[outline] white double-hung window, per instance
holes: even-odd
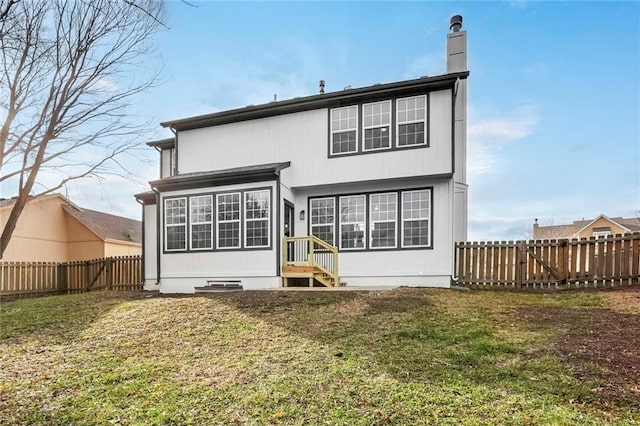
[[[330,109],[331,137],[331,154],[336,155],[357,152],[358,109],[358,105],[339,108]]]
[[[186,250],[187,218],[186,215],[186,198],[175,198],[173,199],[165,199],[164,203],[165,211],[165,251],[181,251]]]
[[[335,202],[335,198],[332,197],[328,198],[318,198],[310,200],[311,221],[310,225],[311,229],[311,234],[321,239],[331,245],[334,245]]]
[[[339,197],[340,219],[340,249],[365,249],[365,232],[366,210],[366,195],[354,195]]]
[[[245,192],[245,222],[244,226],[245,232],[245,248],[262,247],[268,247],[270,244],[269,220],[270,214],[270,190],[259,190],[257,191],[249,191]]]
[[[372,103],[363,104],[363,145],[363,151],[370,151],[390,148],[391,140],[390,132],[391,128],[391,100]]]
[[[212,213],[213,203],[211,194],[210,195],[198,196],[190,197],[189,201],[190,209],[190,246],[191,250],[197,250],[212,249],[213,245],[213,215]]]
[[[417,190],[415,191],[408,191],[402,192],[402,247],[429,247],[431,244],[430,226],[431,208],[431,190]]]
[[[216,194],[217,214],[217,248],[240,248],[240,193]]]
[[[370,248],[396,248],[397,222],[397,192],[392,193],[374,194],[370,194]]]
[[[427,139],[426,135],[427,129],[427,100],[425,95],[421,95],[412,97],[397,99],[397,133],[396,142],[398,148],[427,144]]]

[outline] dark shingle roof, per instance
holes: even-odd
[[[65,205],[64,207],[65,211],[77,219],[103,239],[111,239],[136,243],[142,243],[142,223],[139,221],[98,211]]]

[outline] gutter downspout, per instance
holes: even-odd
[[[156,285],[158,286],[160,285],[161,267],[161,261],[160,238],[160,216],[161,212],[160,199],[160,193],[157,189],[152,186],[151,189],[156,195]]]
[[[141,205],[142,209],[142,252],[141,259],[142,266],[141,264],[142,269],[141,273],[143,284],[146,280],[145,273],[145,257],[146,259],[145,252],[146,243],[145,232],[145,218],[144,203],[137,199],[135,200]]]

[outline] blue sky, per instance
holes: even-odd
[[[514,2],[391,2],[293,3],[203,2],[192,8],[180,2],[169,2],[167,20],[170,29],[157,35],[157,52],[150,64],[163,63],[162,84],[139,98],[137,114],[156,122],[267,102],[276,94],[279,100],[316,93],[319,79],[325,79],[329,91],[444,73],[445,37],[450,16],[461,13],[468,34],[469,70],[469,238],[475,240],[528,238],[535,217],[544,225],[559,224],[604,213],[609,216],[640,216],[640,4],[631,2]],[[94,183],[77,183],[69,187],[69,194],[78,204],[138,218],[141,212],[130,194],[146,190],[144,182],[158,177],[156,153],[150,150],[137,166],[139,186],[109,177],[97,192]],[[158,125],[141,137],[141,142],[171,135]]]

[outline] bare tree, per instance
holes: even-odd
[[[25,205],[28,200],[60,189],[72,180],[115,173],[124,176],[128,174],[118,159],[135,145],[135,135],[148,123],[140,123],[130,116],[130,105],[135,96],[152,86],[157,80],[157,72],[142,67],[151,50],[149,44],[153,34],[163,26],[164,3],[153,0],[0,0],[0,183],[17,188],[17,197],[0,238],[0,259],[5,250]]]

